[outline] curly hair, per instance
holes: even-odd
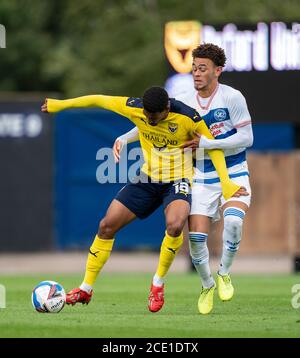
[[[192,51],[192,55],[193,59],[198,58],[207,58],[211,60],[216,66],[220,66],[224,67],[226,62],[226,57],[223,49],[218,46],[211,43],[206,43],[200,45]]]
[[[154,87],[149,88],[145,91],[142,99],[143,105],[146,110],[151,113],[155,113],[164,111],[167,108],[168,104],[169,98],[168,94],[164,88],[156,86],[152,86]]]

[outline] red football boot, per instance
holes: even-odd
[[[92,290],[90,294],[85,291],[84,291],[79,288],[74,288],[66,294],[66,303],[69,304],[74,305],[77,303],[88,304],[92,298],[93,292]]]
[[[160,287],[156,286],[155,287],[152,283],[151,287],[150,292],[148,299],[148,307],[151,312],[158,312],[162,307],[164,303],[164,285]]]

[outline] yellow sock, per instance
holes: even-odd
[[[90,248],[86,266],[86,271],[85,276],[83,282],[88,285],[92,286],[95,282],[99,272],[102,268],[108,259],[112,250],[114,239],[108,240],[104,240],[100,238],[97,234],[92,245]]]
[[[177,253],[182,245],[183,241],[183,233],[176,237],[172,237],[168,235],[167,231],[166,231],[164,239],[161,246],[160,253],[158,268],[157,267],[156,275],[162,278],[166,275]]]

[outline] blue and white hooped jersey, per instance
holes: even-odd
[[[229,86],[219,83],[214,93],[208,98],[201,98],[198,94],[196,90],[194,90],[177,99],[196,109],[205,121],[215,139],[223,139],[233,135],[237,132],[237,128],[247,125],[251,123],[251,119],[244,96],[237,90]],[[230,177],[235,177],[245,175],[249,175],[246,159],[246,148],[225,149],[224,152],[227,167]],[[194,179],[197,183],[198,180],[205,183],[215,183],[219,181],[218,175],[207,153],[204,153],[204,160],[200,160],[196,164]]]

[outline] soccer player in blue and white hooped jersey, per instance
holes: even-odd
[[[195,170],[192,191],[192,205],[189,220],[189,238],[190,252],[194,266],[199,274],[202,282],[202,289],[198,303],[200,313],[207,314],[213,309],[213,296],[216,284],[211,274],[209,263],[209,254],[207,246],[207,239],[211,222],[218,219],[220,203],[223,213],[224,220],[223,241],[223,249],[217,276],[219,297],[223,301],[228,301],[233,297],[234,290],[229,273],[240,244],[242,232],[243,220],[250,205],[251,195],[251,190],[249,182],[249,173],[246,158],[246,148],[251,146],[253,142],[251,119],[244,96],[238,90],[218,82],[219,77],[225,64],[226,59],[223,49],[213,44],[202,44],[193,50],[193,59],[192,72],[195,90],[187,94],[180,100],[197,110],[205,121],[212,134],[216,140],[211,140],[199,135],[193,140],[186,143],[184,147],[211,149],[223,149],[229,174],[233,181],[245,188],[250,195],[235,197],[225,200],[222,194],[219,178],[207,154],[204,155],[204,161],[200,161]]]

